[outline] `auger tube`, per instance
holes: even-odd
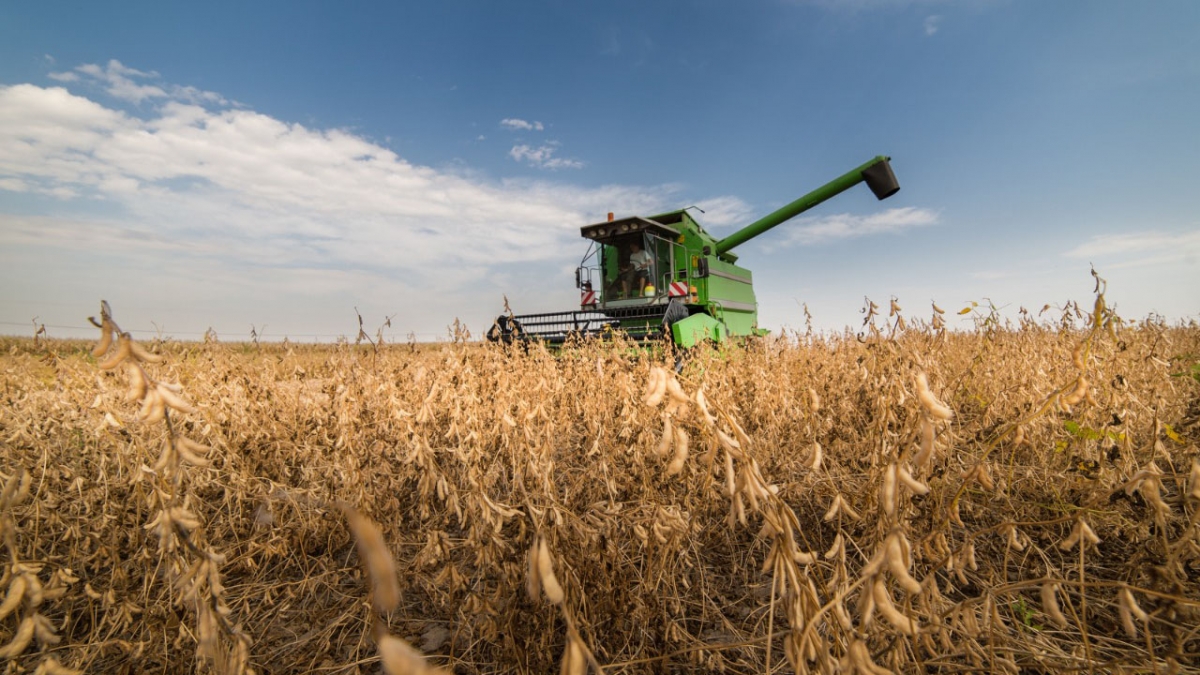
[[[868,162],[846,173],[779,209],[748,225],[716,243],[713,253],[722,254],[751,239],[843,192],[865,180],[878,200],[886,199],[899,190],[899,186],[889,164],[890,157],[878,156]]]

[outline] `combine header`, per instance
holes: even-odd
[[[757,307],[750,270],[737,266],[733,248],[810,209],[863,181],[880,201],[900,190],[887,157],[879,156],[722,239],[715,239],[694,220],[686,209],[647,217],[635,216],[588,225],[581,228],[581,235],[591,243],[576,273],[576,286],[581,292],[581,309],[560,312],[498,317],[486,337],[497,342],[539,341],[558,346],[572,338],[609,337],[618,331],[636,342],[669,339],[682,348],[707,340],[720,342],[732,337],[766,334],[757,327]]]

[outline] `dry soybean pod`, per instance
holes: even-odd
[[[659,405],[663,399],[666,391],[666,383],[667,375],[660,367],[653,367],[650,372],[650,376],[647,389],[647,393],[643,403],[650,407],[655,407]]]
[[[691,402],[690,398],[684,392],[681,386],[672,374],[665,374],[664,370],[665,375],[664,380],[665,387],[667,392],[674,400],[684,404],[687,404]]]
[[[904,552],[898,535],[894,534],[888,537],[885,550],[885,559],[889,570],[904,590],[911,594],[916,595],[920,593],[922,589],[920,582],[909,574],[906,566]]]
[[[934,417],[945,420],[950,420],[953,416],[953,412],[944,404],[937,399],[930,390],[927,375],[923,372],[919,372],[916,379],[917,389],[917,396],[922,405],[929,414]]]
[[[681,428],[675,428],[675,453],[667,469],[667,473],[670,477],[681,472],[688,456],[689,439],[685,431]]]
[[[897,469],[899,479],[914,493],[920,495],[926,495],[929,491],[929,486],[915,479],[909,471],[903,465]]]
[[[31,616],[26,616],[20,624],[12,640],[7,644],[0,648],[0,658],[7,659],[12,659],[24,652],[32,640],[35,626],[34,618]]]
[[[569,635],[563,654],[560,671],[560,675],[585,675],[587,670],[587,660],[579,641],[573,635]]]
[[[923,469],[927,467],[932,457],[935,445],[935,429],[933,424],[927,415],[921,415],[919,431],[920,449],[917,455],[914,459],[914,465],[919,469]]]
[[[140,400],[145,396],[148,388],[148,381],[144,372],[139,365],[132,363],[127,363],[127,378],[129,389],[125,397],[127,402],[132,402]]]
[[[0,620],[6,617],[19,606],[24,597],[27,586],[27,582],[23,574],[14,578],[8,589],[4,600],[0,607]]]
[[[559,604],[563,601],[565,594],[554,573],[548,546],[544,538],[540,538],[537,557],[537,566],[542,586],[546,596],[552,604]]]
[[[883,580],[877,577],[872,585],[872,594],[875,605],[879,611],[892,626],[905,635],[913,636],[916,632],[916,626],[913,620],[898,610],[893,603],[889,593]]]
[[[659,443],[655,449],[655,454],[660,457],[664,456],[670,451],[674,436],[673,431],[673,424],[670,415],[664,415],[664,425],[661,438]]]
[[[347,505],[341,505],[341,509],[348,522],[370,582],[373,603],[377,611],[384,613],[391,612],[400,604],[400,590],[394,561],[384,539],[382,530],[376,522]],[[181,520],[187,513],[172,513],[172,519]]]
[[[113,328],[110,322],[106,319],[104,319],[101,326],[101,334],[100,341],[96,344],[91,353],[93,357],[98,358],[105,354],[111,346],[113,339]]]
[[[131,341],[130,344],[130,349],[131,355],[135,357],[139,361],[151,363],[159,363],[163,360],[162,356],[150,352],[141,347],[138,343]]]
[[[111,370],[128,358],[132,351],[132,341],[128,334],[122,334],[118,340],[118,349],[110,358],[98,364],[97,367],[102,370]]]
[[[1068,624],[1066,617],[1062,612],[1056,597],[1056,591],[1058,584],[1049,581],[1042,584],[1040,593],[1043,610],[1052,621],[1060,628],[1065,628]]]
[[[885,513],[889,516],[893,516],[896,511],[896,493],[897,475],[896,464],[888,464],[884,477],[881,490],[881,505]]]
[[[403,639],[384,633],[376,638],[377,643],[383,668],[387,675],[420,675],[431,672],[438,672],[428,666],[422,654]]]

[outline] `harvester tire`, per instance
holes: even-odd
[[[677,322],[687,318],[691,315],[680,298],[672,298],[669,302],[663,317],[662,324],[663,335],[669,351],[674,354],[674,372],[678,374],[682,369],[687,356],[687,350],[675,343],[672,327]]]
[[[669,302],[662,320],[662,328],[668,339],[673,339],[671,333],[671,327],[680,320],[686,319],[690,315],[688,310],[680,298],[672,298]]]
[[[499,315],[486,335],[487,339],[492,342],[501,342],[507,345],[512,344],[515,340],[520,340],[523,333],[523,328],[520,322],[515,319],[507,315]]]

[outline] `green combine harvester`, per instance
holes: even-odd
[[[671,340],[678,347],[690,347],[704,341],[722,342],[727,339],[766,334],[757,325],[757,306],[750,270],[736,265],[737,258],[732,249],[864,181],[880,201],[900,190],[887,156],[879,156],[722,239],[715,239],[694,220],[686,209],[647,217],[636,216],[613,220],[611,212],[607,221],[581,227],[581,235],[592,242],[576,272],[576,285],[581,291],[581,309],[559,312],[498,317],[486,336],[490,341],[508,343],[536,341],[555,347],[575,339],[611,337],[618,333],[639,342]]]

